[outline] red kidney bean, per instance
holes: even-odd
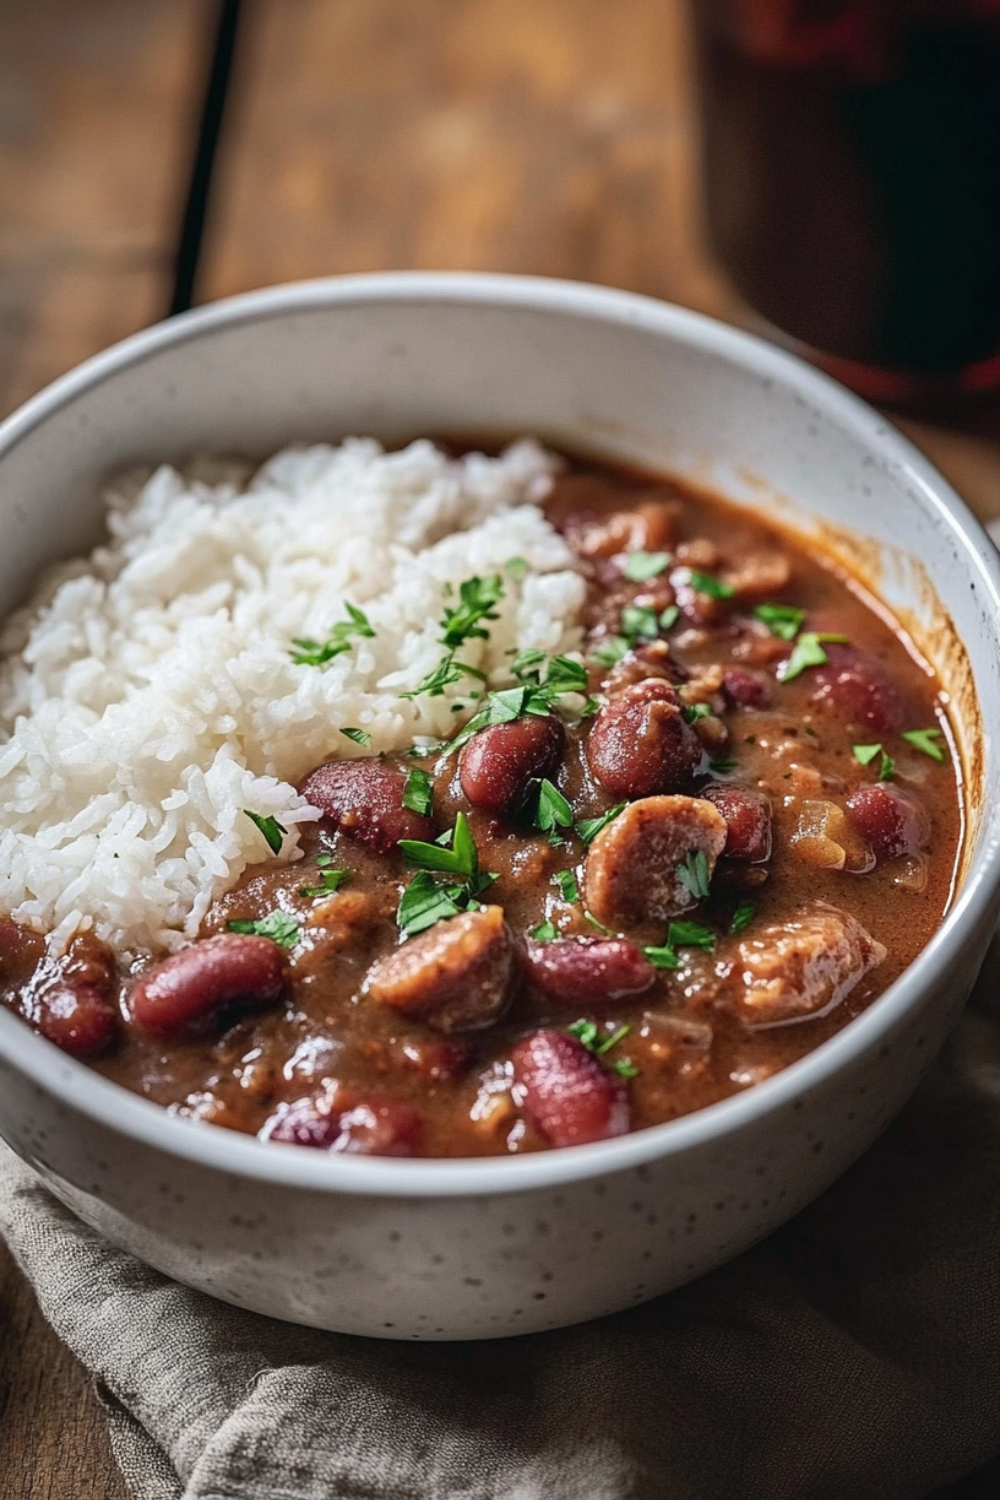
[[[656,972],[636,946],[624,939],[607,939],[583,936],[574,936],[543,943],[529,940],[526,950],[526,971],[529,984],[550,1004],[573,1007],[603,1004],[641,993],[650,987],[655,980]]]
[[[688,778],[702,760],[702,748],[699,739],[684,720],[678,695],[665,681],[650,679],[627,689],[621,696],[604,706],[595,717],[586,744],[586,756],[593,775],[613,797],[634,799],[671,791]]]
[[[769,689],[763,679],[757,674],[745,668],[735,667],[726,669],[723,674],[722,691],[729,708],[765,708],[770,704],[771,696]]]
[[[771,826],[772,812],[769,800],[761,793],[745,788],[719,783],[702,788],[699,796],[709,801],[720,811],[727,825],[727,838],[724,854],[729,858],[758,863],[770,858],[772,840]]]
[[[628,929],[666,921],[697,904],[697,899],[677,874],[690,854],[704,853],[709,879],[727,841],[727,826],[719,810],[708,800],[683,796],[645,798],[630,805],[594,838],[587,855],[584,881],[587,904],[594,916],[609,928]]]
[[[41,1034],[70,1055],[83,1058],[98,1056],[109,1049],[119,1034],[120,1018],[108,994],[95,985],[73,984],[55,979],[40,985],[33,995],[29,1007],[30,1019]]]
[[[854,825],[870,845],[877,859],[888,859],[903,855],[914,855],[927,843],[930,836],[930,821],[925,808],[914,796],[898,788],[881,783],[863,786],[847,800],[846,809]]]
[[[514,815],[525,805],[532,779],[549,777],[559,764],[565,743],[565,731],[561,722],[553,716],[528,715],[509,722],[493,725],[474,734],[462,750],[459,764],[462,789],[472,806],[499,815]]]
[[[406,1102],[388,1097],[372,1095],[353,1102],[339,1094],[332,1097],[304,1098],[282,1107],[262,1127],[259,1135],[269,1140],[342,1154],[358,1154],[378,1156],[408,1156],[413,1154],[421,1123],[419,1113]]]
[[[338,829],[379,854],[387,854],[402,838],[430,842],[434,836],[432,819],[403,806],[402,800],[407,777],[404,769],[375,759],[329,761],[310,773],[299,785],[299,793]]]
[[[906,710],[903,697],[880,661],[843,644],[826,643],[824,647],[829,663],[812,670],[813,690],[810,701],[843,719],[878,736],[888,736],[899,732],[905,720]]]
[[[470,1068],[474,1055],[472,1048],[465,1042],[431,1038],[417,1040],[412,1038],[401,1042],[398,1048],[400,1065],[427,1080],[437,1082],[458,1077]]]
[[[558,1030],[541,1030],[524,1039],[513,1049],[512,1060],[516,1091],[527,1118],[552,1146],[582,1144],[626,1133],[629,1127],[629,1115],[624,1084],[606,1071],[597,1059],[576,1039]]]
[[[478,1029],[493,1023],[503,1011],[511,996],[515,974],[515,944],[500,907],[490,906],[443,920],[372,966],[365,984],[370,1000],[422,1020],[446,1032]]]
[[[130,1009],[135,1024],[142,1030],[159,1037],[175,1038],[206,1032],[221,1011],[231,1006],[254,1008],[269,1005],[279,998],[283,986],[285,961],[282,949],[268,938],[253,935],[223,934],[196,942],[168,957],[141,977],[131,992]]]

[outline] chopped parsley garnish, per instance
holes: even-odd
[[[787,661],[779,665],[778,672],[779,680],[787,682],[798,676],[806,669],[826,664],[829,659],[823,647],[823,643],[847,643],[849,638],[844,634],[806,632],[799,636]]]
[[[270,850],[275,854],[279,853],[282,845],[283,837],[287,835],[288,830],[272,816],[263,816],[244,808],[245,814],[257,828],[263,836]]]
[[[558,700],[566,694],[585,694],[587,689],[587,673],[583,665],[561,655],[551,659],[544,680],[540,680],[540,658],[544,661],[544,653],[535,654],[533,649],[519,654],[512,666],[514,673],[522,678],[523,685],[489,693],[483,706],[470,718],[457,737],[448,743],[447,752],[452,753],[466,743],[475,733],[488,726],[512,721],[526,714],[545,716],[558,706]],[[582,716],[586,717],[596,709],[596,700],[587,698]]]
[[[528,561],[519,555],[511,558],[504,564],[504,568],[508,575],[517,582],[521,581],[525,576],[529,567]]]
[[[680,614],[679,608],[675,603],[664,609],[659,618],[659,622],[661,630],[668,631],[676,624]]]
[[[939,763],[944,763],[947,758],[945,750],[940,742],[943,738],[943,731],[937,728],[904,731],[901,737],[918,750]]]
[[[648,962],[657,968],[676,970],[680,965],[680,961],[674,949],[668,945],[662,946],[648,946],[643,948],[643,953]]]
[[[462,582],[459,586],[460,604],[454,608],[446,606],[442,623],[444,632],[439,642],[453,651],[470,639],[478,638],[487,639],[490,633],[479,622],[500,618],[495,611],[496,605],[504,595],[504,588],[499,574],[491,574],[484,578],[475,576]]]
[[[738,763],[736,759],[729,757],[710,759],[709,764],[709,768],[714,774],[721,775],[727,774],[735,769]]]
[[[623,812],[627,804],[622,802],[609,809],[597,817],[590,819],[585,819],[576,823],[575,830],[577,835],[585,845],[589,845],[595,837],[617,817]]]
[[[687,723],[692,724],[703,718],[712,714],[712,709],[710,705],[702,702],[691,704],[683,708],[683,716]]]
[[[689,576],[690,586],[697,592],[716,599],[728,599],[734,597],[735,590],[732,585],[722,580],[698,570],[689,569]]]
[[[587,694],[588,689],[588,675],[584,665],[562,655],[557,655],[551,659],[541,688],[550,700],[567,693]]]
[[[228,931],[265,937],[286,948],[292,948],[299,942],[301,935],[301,928],[299,923],[292,915],[276,909],[262,918],[253,920],[234,919],[227,922]]]
[[[348,650],[351,637],[374,638],[375,632],[364,612],[345,600],[345,606],[349,619],[335,625],[325,643],[308,638],[293,638],[292,645],[295,649],[289,651],[292,662],[299,665],[321,666]]]
[[[551,920],[546,920],[540,924],[529,933],[533,940],[543,943],[547,943],[555,940],[558,936],[558,930]]]
[[[300,888],[298,894],[306,898],[314,898],[328,895],[333,893],[350,877],[351,871],[341,869],[323,868],[320,873],[321,885]]]
[[[605,639],[590,653],[593,660],[606,667],[613,667],[629,651],[629,642],[623,636],[613,635]]]
[[[432,811],[433,793],[433,778],[429,773],[418,768],[412,768],[408,772],[402,798],[403,806],[425,816],[430,816]]]
[[[646,582],[660,575],[669,565],[672,560],[671,554],[663,551],[655,552],[637,550],[629,553],[626,560],[624,571],[626,578],[635,582]]]
[[[756,915],[756,904],[750,901],[744,900],[737,905],[731,920],[729,930],[732,935],[744,931]]]
[[[552,878],[558,887],[563,900],[570,905],[576,903],[580,900],[578,884],[575,873],[570,869],[564,869],[555,873]]]
[[[333,862],[333,856],[327,853],[321,853],[316,858],[315,863],[320,868],[327,868],[332,866]]]
[[[359,728],[353,727],[345,727],[340,729],[340,733],[352,741],[362,746],[369,746],[371,743],[371,735],[367,732]]]
[[[656,639],[659,632],[659,619],[656,611],[646,606],[629,605],[622,609],[621,622],[622,633],[631,648],[640,641]]]
[[[532,819],[533,824],[544,832],[553,833],[560,828],[570,828],[573,824],[573,815],[571,806],[556,786],[547,779],[542,779],[538,785],[537,801],[533,810]]]
[[[853,745],[852,749],[855,759],[863,766],[869,766],[877,757],[881,757],[877,777],[878,782],[891,780],[896,768],[894,759],[884,751],[883,747],[880,743],[868,745]]]
[[[753,616],[767,626],[772,635],[789,642],[793,641],[798,634],[806,618],[806,611],[795,606],[782,604],[762,604],[754,607]]]
[[[568,1033],[579,1041],[590,1052],[597,1057],[603,1057],[630,1033],[632,1028],[627,1024],[621,1026],[610,1036],[603,1036],[596,1022],[584,1020],[580,1020],[567,1027]],[[627,1079],[637,1076],[639,1070],[626,1057],[613,1061],[612,1067],[620,1076]]]
[[[401,695],[404,699],[412,699],[423,694],[430,696],[442,696],[446,687],[461,680],[464,675],[469,675],[485,683],[487,674],[469,665],[455,661],[452,653],[448,653],[416,688]]]
[[[685,859],[676,869],[677,880],[685,887],[696,900],[706,899],[709,895],[710,875],[707,858],[703,850],[690,851]]]
[[[498,878],[495,874],[480,870],[478,852],[464,813],[458,812],[453,830],[432,843],[415,840],[399,840],[398,844],[408,865],[419,872],[404,891],[397,913],[397,923],[407,938],[446,917],[457,915],[461,910],[474,909],[479,904],[474,900]],[[434,880],[434,874],[450,875],[454,880],[442,883]]]
[[[665,945],[644,947],[642,951],[648,962],[655,967],[670,970],[675,970],[680,967],[680,959],[676,951],[678,947],[685,946],[697,947],[710,952],[715,948],[716,936],[712,929],[700,923],[687,921],[670,922]]]
[[[511,672],[519,681],[537,684],[540,680],[540,669],[546,658],[546,654],[541,648],[529,647],[523,649],[517,653],[511,665]]]

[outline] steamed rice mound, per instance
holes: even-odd
[[[296,858],[299,826],[320,816],[295,793],[294,782],[325,759],[406,749],[420,736],[447,737],[475,708],[471,675],[447,687],[442,696],[405,698],[442,660],[441,617],[465,578],[500,572],[505,588],[487,639],[467,642],[457,657],[489,674],[490,686],[508,685],[513,651],[534,646],[549,652],[578,652],[584,587],[565,544],[539,510],[557,462],[534,442],[519,442],[494,459],[475,454],[453,460],[425,440],[388,454],[372,439],[277,454],[242,488],[232,479],[210,483],[161,467],[141,484],[121,484],[107,495],[109,544],[49,575],[28,607],[11,618],[0,639],[0,910],[64,942],[85,927],[126,953],[177,947],[194,936],[209,905],[252,862],[269,857],[268,845],[244,810],[277,818],[288,831],[281,857]],[[375,632],[323,666],[296,665],[290,656],[294,637],[324,641],[346,616],[345,601],[362,608]],[[371,736],[364,750],[339,732],[349,726]],[[504,570],[513,557],[526,560],[528,572]]]

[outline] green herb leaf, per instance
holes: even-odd
[[[579,1020],[566,1028],[568,1033],[576,1038],[589,1051],[593,1051],[596,1045],[598,1037],[598,1027],[595,1022],[588,1020]]]
[[[927,755],[938,763],[944,763],[947,758],[945,750],[940,742],[943,738],[943,731],[938,728],[904,731],[901,737],[919,751]]]
[[[263,836],[270,850],[275,854],[279,853],[282,845],[283,837],[287,835],[288,830],[272,816],[263,816],[244,808],[244,813],[258,829]]]
[[[612,667],[624,656],[629,649],[629,642],[623,636],[615,635],[609,637],[600,643],[590,654],[593,660],[603,666]]]
[[[847,643],[849,638],[844,634],[806,632],[799,636],[787,661],[779,665],[778,671],[779,681],[788,682],[800,675],[806,669],[826,664],[829,659],[821,643]]]
[[[461,887],[438,884],[428,872],[420,871],[410,882],[403,893],[397,911],[397,923],[405,938],[409,938],[445,919],[458,915],[461,909],[456,899],[462,895]]]
[[[610,1036],[601,1041],[594,1049],[596,1055],[603,1056],[631,1032],[632,1028],[630,1024],[623,1024]]]
[[[583,913],[585,920],[605,935],[612,936],[612,930],[599,921],[592,913],[585,909]]]
[[[743,900],[737,906],[731,920],[729,930],[732,935],[744,931],[756,914],[756,904],[748,900]]]
[[[327,853],[322,853],[316,856],[315,863],[320,868],[324,868],[332,866],[333,862],[333,856]]]
[[[614,1061],[612,1065],[615,1072],[624,1079],[629,1080],[639,1075],[639,1069],[628,1059],[622,1058]]]
[[[627,804],[622,802],[609,809],[597,817],[590,819],[585,819],[576,823],[575,830],[577,835],[585,845],[589,845],[595,837],[599,833],[624,811]]]
[[[712,929],[698,922],[681,920],[669,924],[667,943],[669,947],[693,946],[709,951],[713,951],[716,941],[716,934]]]
[[[694,703],[683,708],[683,716],[688,724],[692,724],[705,717],[712,715],[712,708],[707,703]]]
[[[623,608],[621,615],[621,625],[622,633],[631,647],[641,640],[651,640],[657,638],[659,631],[659,621],[656,611],[649,607],[630,605]]]
[[[734,597],[735,591],[732,585],[722,580],[698,570],[689,569],[690,585],[697,592],[716,599],[728,599]]]
[[[645,582],[661,574],[669,565],[672,559],[670,553],[661,551],[657,552],[649,552],[642,550],[636,550],[628,554],[624,570],[625,576],[632,581]]]
[[[709,759],[709,767],[712,772],[717,775],[722,775],[727,774],[734,770],[738,764],[737,759],[726,757]]]
[[[546,920],[540,924],[530,932],[531,939],[543,943],[547,943],[555,940],[558,936],[558,930],[551,920]]]
[[[882,744],[877,744],[856,744],[852,746],[852,752],[856,760],[863,766],[867,766],[878,756],[883,752]]]
[[[896,766],[895,760],[886,753],[883,752],[878,773],[877,780],[883,782],[891,780],[895,774]]]
[[[679,607],[675,604],[673,604],[664,609],[659,618],[659,623],[661,630],[666,631],[672,629],[679,619],[680,613]]]
[[[779,604],[762,604],[754,607],[752,612],[754,617],[765,624],[773,635],[788,642],[793,641],[798,634],[806,618],[806,611],[791,605]]]
[[[418,768],[413,768],[408,771],[402,798],[403,806],[425,816],[431,816],[433,801],[433,778],[431,774]]]
[[[421,682],[415,689],[400,695],[406,699],[413,699],[423,694],[430,696],[442,696],[446,688],[452,684],[461,680],[466,670],[461,664],[455,663],[453,656],[449,653],[438,664]]]
[[[262,918],[253,920],[234,919],[227,922],[227,929],[233,932],[260,936],[268,938],[284,948],[292,948],[300,941],[301,929],[299,922],[292,916],[282,911],[274,910]]]
[[[522,682],[528,682],[537,685],[540,680],[540,669],[546,658],[546,653],[539,648],[528,647],[517,653],[511,665],[511,673]]]
[[[569,904],[577,903],[580,898],[576,874],[570,869],[564,869],[555,873],[552,878],[554,882],[559,888],[563,900]]]
[[[350,876],[352,872],[347,870],[326,868],[321,870],[321,885],[300,888],[298,894],[306,898],[314,898],[334,893]]]
[[[523,580],[529,568],[528,560],[520,556],[516,556],[509,559],[504,565],[505,570],[512,579],[517,582]]]
[[[533,825],[545,832],[552,832],[559,828],[570,828],[573,823],[573,815],[571,806],[556,786],[545,778],[538,783],[537,801],[532,817]]]
[[[371,743],[371,735],[367,732],[359,728],[349,727],[340,728],[340,733],[352,741],[362,746],[369,746]]]
[[[672,970],[679,969],[680,961],[674,949],[668,945],[644,947],[642,951],[648,962],[657,968]]]
[[[678,881],[684,886],[696,900],[706,899],[709,894],[710,876],[707,858],[703,850],[690,851],[685,859],[677,868],[676,872]],[[692,927],[699,924],[684,924]]]
[[[349,619],[335,625],[326,641],[320,642],[307,638],[294,638],[292,644],[295,649],[289,651],[292,662],[300,665],[321,666],[348,650],[351,637],[361,637],[374,638],[375,632],[363,611],[345,601],[345,606]]]
[[[588,688],[588,674],[585,666],[563,655],[557,655],[550,660],[542,689],[550,700],[567,693],[575,693],[586,695]]]
[[[619,1027],[610,1035],[603,1035],[598,1024],[590,1020],[579,1020],[566,1028],[568,1033],[579,1041],[589,1052],[598,1057],[603,1057],[632,1031],[631,1025],[626,1024]],[[621,1073],[625,1077],[636,1076],[638,1070],[633,1068],[631,1072]],[[627,1069],[633,1067],[627,1059],[622,1059]],[[617,1071],[619,1065],[613,1064]]]
[[[484,578],[475,576],[463,581],[459,587],[460,604],[453,608],[446,606],[442,625],[444,633],[440,639],[441,644],[453,650],[468,640],[475,638],[487,639],[490,633],[479,622],[483,620],[495,620],[499,617],[495,610],[496,605],[504,595],[504,587],[499,574],[491,574]]]

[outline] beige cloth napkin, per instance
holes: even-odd
[[[966,1017],[916,1099],[864,1159],[818,1202],[770,1240],[698,1283],[622,1315],[578,1328],[485,1345],[402,1345],[312,1332],[239,1311],[182,1288],[104,1243],[52,1199],[32,1174],[0,1145],[0,1228],[35,1287],[46,1317],[94,1375],[108,1404],[115,1451],[136,1500],[642,1500],[912,1500],[974,1469],[1000,1449],[1000,951],[995,947]]]

